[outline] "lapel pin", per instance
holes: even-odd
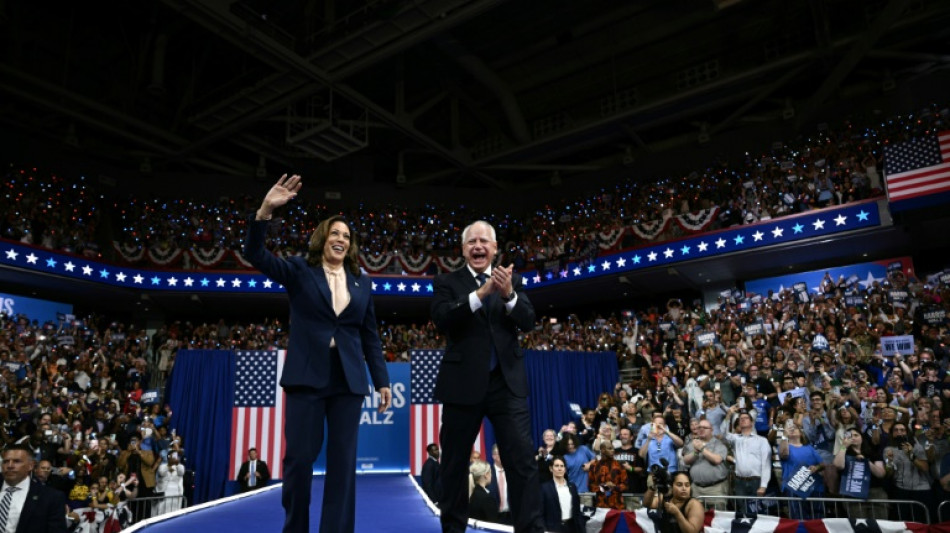
[[[357,287],[359,287],[359,283],[358,282],[354,282],[354,285]]]

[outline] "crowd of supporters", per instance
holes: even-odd
[[[675,237],[687,230],[675,224],[660,232],[657,225],[673,216],[705,211],[710,218],[699,231],[755,222],[817,208],[865,199],[882,193],[882,145],[946,127],[949,111],[933,104],[917,113],[884,119],[863,119],[823,128],[809,136],[777,143],[767,150],[717,162],[685,175],[628,178],[586,197],[564,199],[559,203],[521,212],[484,213],[453,206],[357,205],[341,210],[361,236],[361,252],[374,258],[389,254],[407,258],[423,255],[457,257],[461,229],[475,218],[486,218],[499,232],[500,249],[518,269],[592,258],[606,249],[610,251]],[[90,179],[48,174],[35,169],[9,169],[0,206],[8,216],[0,221],[0,237],[121,262],[146,248],[160,250],[240,250],[246,217],[257,207],[252,197],[221,197],[211,200],[111,194]],[[292,254],[301,252],[317,223],[339,208],[298,203],[279,213],[284,221],[270,238],[270,248]],[[116,254],[116,250],[128,250],[130,255]]]
[[[942,272],[921,280],[896,270],[882,280],[858,282],[825,278],[819,291],[806,299],[793,289],[766,295],[729,296],[710,309],[670,300],[665,308],[636,313],[637,320],[612,317],[590,321],[569,320],[561,326],[545,322],[525,340],[530,348],[573,349],[601,345],[617,352],[621,368],[638,367],[640,378],[603,392],[597,405],[585,408],[583,418],[559,429],[556,446],[548,445],[538,455],[544,473],[544,459],[564,454],[571,479],[583,490],[603,490],[587,475],[602,439],[616,444],[615,455],[628,469],[626,485],[630,493],[643,493],[650,469],[664,454],[673,466],[686,469],[707,446],[702,427],[729,444],[741,432],[743,415],[748,414],[749,433],[769,442],[769,468],[742,472],[742,454],[732,445],[725,448],[725,464],[717,479],[704,479],[724,483],[721,495],[762,495],[740,492],[740,479],[754,478],[768,494],[795,497],[845,496],[869,498],[879,503],[857,510],[812,504],[807,508],[788,506],[781,511],[799,519],[833,514],[921,521],[938,521],[938,505],[950,496],[950,332],[947,320],[950,309],[950,276]],[[912,342],[894,351],[891,342],[895,336],[912,336]],[[896,507],[883,505],[886,499],[920,502]],[[799,490],[801,479],[810,479],[807,492]]]
[[[184,437],[169,429],[172,410],[145,391],[163,385],[151,376],[152,343],[162,343],[162,335],[147,337],[141,329],[91,316],[80,320],[66,319],[41,324],[24,316],[9,317],[0,313],[0,440],[4,446],[15,443],[29,446],[36,460],[35,479],[65,493],[72,523],[113,520],[120,526],[150,515],[178,509],[189,492]]]

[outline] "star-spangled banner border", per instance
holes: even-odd
[[[845,232],[878,227],[882,225],[877,203],[871,201],[837,208],[828,208],[684,239],[635,249],[597,258],[590,262],[572,262],[558,272],[522,272],[525,288],[530,289],[671,264],[788,243]],[[156,291],[245,293],[277,293],[285,291],[283,286],[256,272],[186,271],[145,270],[118,266],[8,241],[0,241],[0,264],[50,274],[119,287]],[[406,297],[428,297],[433,295],[432,276],[381,276],[369,276],[373,294]]]

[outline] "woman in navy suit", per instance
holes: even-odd
[[[282,502],[285,512],[284,533],[309,532],[309,509],[311,497],[312,469],[324,441],[324,422],[327,427],[327,470],[320,525],[320,533],[352,533],[355,527],[355,469],[360,410],[369,388],[366,377],[366,365],[380,398],[379,411],[384,412],[392,402],[389,379],[378,333],[371,293],[372,282],[359,271],[356,239],[342,217],[334,216],[320,223],[310,238],[308,259],[297,257],[279,258],[265,250],[264,241],[268,223],[274,211],[295,197],[302,186],[300,175],[283,176],[268,192],[249,227],[245,251],[247,259],[266,276],[284,286],[290,301],[290,341],[280,382],[286,394],[284,476]]]
[[[581,533],[585,530],[586,520],[580,509],[580,501],[577,487],[566,478],[566,463],[563,457],[555,456],[551,461],[551,469],[552,479],[541,484],[543,512],[545,531],[561,533]]]

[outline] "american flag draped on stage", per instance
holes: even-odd
[[[943,131],[936,134],[916,138],[884,147],[885,174],[888,198],[890,202],[898,202],[950,191],[950,131]]]
[[[441,424],[442,405],[433,398],[433,390],[444,350],[410,350],[410,385],[411,390],[410,405],[410,467],[413,475],[420,475],[423,464],[427,457],[426,446],[430,443],[438,443]],[[486,447],[484,425],[475,443],[474,449],[480,452],[484,459]]]
[[[246,460],[247,450],[252,447],[257,447],[260,458],[266,462],[274,479],[282,479],[282,460],[284,453],[283,435],[285,395],[279,383],[286,353],[285,349],[268,351],[236,351],[235,357],[234,394],[232,416],[229,479],[234,480],[242,462]]]

